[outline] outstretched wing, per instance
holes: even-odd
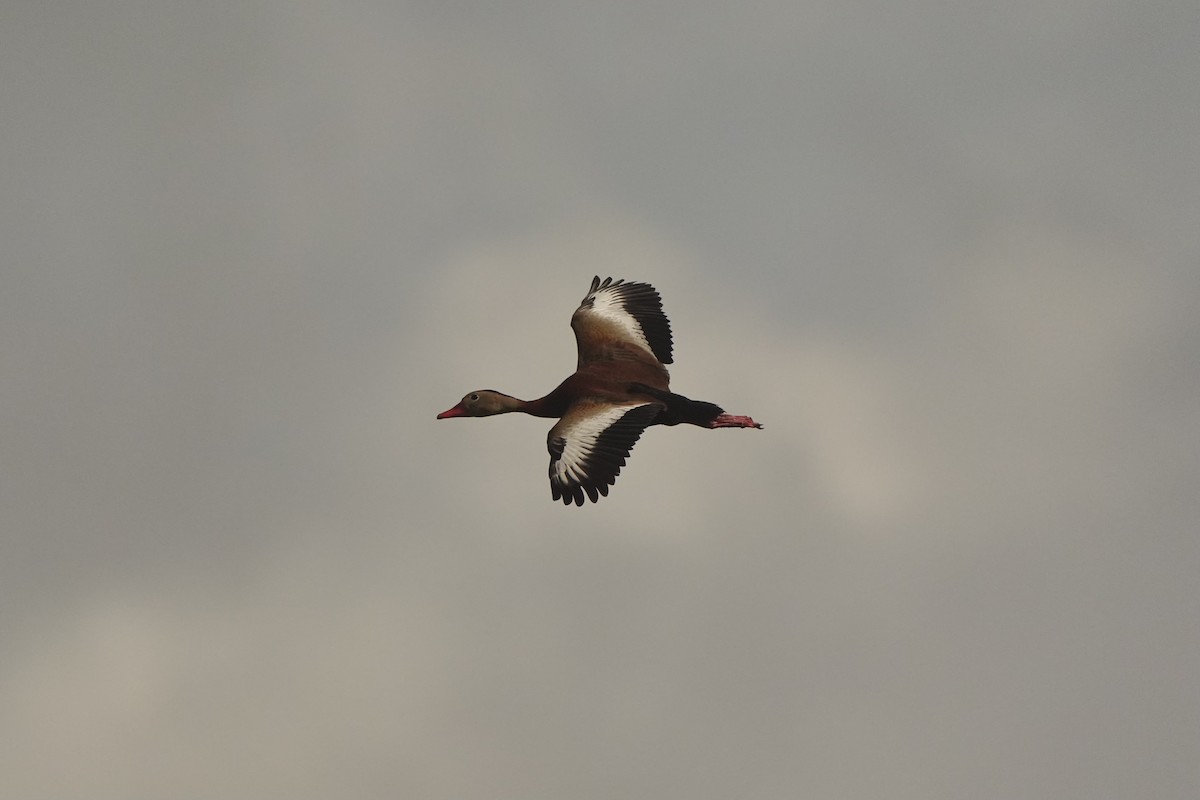
[[[662,309],[661,297],[651,285],[644,283],[632,283],[606,278],[603,282],[596,276],[587,295],[573,315],[571,324],[577,338],[579,370],[592,361],[612,359],[614,349],[636,348],[645,351],[662,364],[671,364],[673,344],[670,324]]]
[[[664,406],[656,402],[632,402],[621,405],[602,403],[576,403],[548,433],[547,445],[550,456],[549,475],[553,499],[582,506],[585,494],[594,502],[608,494],[608,487],[613,484],[632,448]]]

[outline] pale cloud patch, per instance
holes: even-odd
[[[963,308],[983,337],[1013,350],[1027,365],[1066,380],[1101,378],[1163,327],[1170,304],[1158,267],[1145,256],[1111,241],[1077,240],[1023,227],[984,243],[966,265],[967,283]]]
[[[358,780],[369,793],[377,764],[394,763],[414,786],[429,774],[454,771],[449,748],[438,742],[452,726],[455,648],[445,639],[446,615],[453,613],[427,578],[394,563],[389,574],[369,576],[322,543],[281,553],[278,561],[242,590],[222,599],[183,591],[121,597],[97,597],[38,632],[5,671],[0,691],[7,731],[21,733],[7,740],[0,758],[6,790],[26,796],[129,796],[170,794],[182,778],[194,793],[331,791],[329,762],[370,767]]]
[[[794,362],[798,373],[804,376],[803,385],[796,390],[801,400],[799,445],[811,448],[815,475],[822,480],[836,507],[856,526],[885,532],[917,511],[930,497],[930,468],[925,450],[916,438],[908,416],[910,409],[900,365],[887,362],[881,354],[864,352],[853,347],[813,343],[797,352]]]
[[[49,629],[38,631],[6,670],[0,688],[0,702],[9,731],[22,733],[6,744],[0,763],[9,762],[3,773],[27,782],[9,790],[42,791],[56,785],[69,794],[84,788],[74,782],[84,775],[95,780],[123,774],[132,767],[129,759],[133,751],[145,746],[156,717],[169,699],[174,662],[161,646],[171,619],[143,602],[99,602]]]

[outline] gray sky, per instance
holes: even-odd
[[[1193,1],[1005,3],[6,3],[0,11],[0,270],[0,796],[28,798],[1056,798],[1194,798],[1200,790],[1200,403],[1200,15]],[[468,390],[490,386],[528,399],[550,390],[575,365],[569,317],[594,274],[651,282],[661,291],[677,337],[674,389],[764,421],[765,431],[650,430],[606,501],[578,510],[550,502],[542,419],[433,420]]]

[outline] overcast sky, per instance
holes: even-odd
[[[1200,792],[1200,18],[1195,1],[839,2],[786,3],[6,2],[0,13],[0,795],[16,798],[713,798],[1195,798]],[[580,509],[550,502],[544,419],[434,420],[468,390],[491,387],[528,399],[550,391],[576,363],[569,318],[595,274],[653,283],[676,332],[673,389],[765,422],[765,430],[650,429],[606,500]]]

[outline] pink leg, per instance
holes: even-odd
[[[747,416],[721,414],[714,418],[707,426],[714,429],[727,427],[746,428],[754,428],[761,429],[763,426]]]

